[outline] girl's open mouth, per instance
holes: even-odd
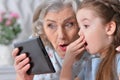
[[[86,47],[88,45],[87,42],[85,42],[84,47]]]

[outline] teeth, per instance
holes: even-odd
[[[61,45],[63,47],[66,45]]]

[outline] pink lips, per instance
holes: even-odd
[[[67,45],[59,45],[59,47],[62,51],[66,51]]]

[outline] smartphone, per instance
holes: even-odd
[[[14,47],[17,48],[19,48],[20,52],[17,54],[19,55],[23,53],[26,53],[27,55],[30,59],[30,63],[31,67],[30,68],[27,72],[29,74],[41,74],[50,73],[54,73],[55,71],[55,69],[50,59],[50,57],[49,57],[44,45],[40,37],[35,37],[30,39],[29,39],[25,41],[14,43]]]

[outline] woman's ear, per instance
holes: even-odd
[[[106,31],[107,35],[113,35],[116,29],[116,25],[115,21],[112,21],[108,23],[106,27]]]

